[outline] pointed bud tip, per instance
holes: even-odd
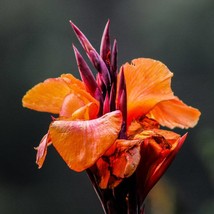
[[[80,31],[78,27],[70,20],[71,21],[69,21],[72,28],[77,35]]]
[[[188,132],[186,133],[182,136],[181,136],[179,140],[179,144],[181,144],[182,145],[186,139],[188,134]]]
[[[108,19],[106,25],[106,27],[110,28],[109,27],[110,23],[110,19]]]
[[[72,27],[75,26],[76,26],[70,19],[69,22]]]
[[[74,31],[74,28],[77,28],[75,24],[70,20],[69,21],[69,22],[71,26],[73,29]]]
[[[72,48],[73,48],[75,54],[78,53],[78,50],[74,44],[72,44]]]

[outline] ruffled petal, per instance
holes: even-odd
[[[80,80],[76,78],[71,74],[62,74],[60,77],[70,86],[75,85],[84,90],[85,90],[85,86],[83,82]]]
[[[34,110],[53,113],[55,114],[59,114],[64,117],[70,117],[77,109],[82,107],[92,102],[96,104],[99,109],[99,102],[94,98],[86,91],[83,83],[70,74],[64,74],[57,78],[52,78],[48,79],[42,83],[40,83],[35,86],[30,90],[29,90],[23,98],[22,103],[23,101],[23,106]]]
[[[197,123],[201,114],[199,110],[190,106],[188,106],[182,102],[182,101],[175,97],[175,99],[164,101],[159,103],[151,110],[147,116],[154,119],[159,122],[162,126],[166,126],[172,129],[173,128],[177,127],[182,128],[187,128],[194,127]]]
[[[162,63],[158,61],[150,59],[142,58],[132,60],[131,64],[127,63],[123,66],[126,83],[127,95],[128,122],[129,124],[133,120],[147,113],[158,103],[164,100],[168,100],[173,98],[173,93],[171,89],[171,79],[173,75],[166,66]]]
[[[117,138],[121,128],[122,120],[122,116],[120,111],[113,111],[99,118],[93,120],[85,121],[54,121],[50,126],[49,130],[52,142],[54,146],[59,153],[70,168],[76,171],[82,171],[92,166],[105,152],[114,142]]]
[[[50,78],[43,82],[38,84],[28,91],[22,100],[23,106],[37,111],[48,112],[56,114],[58,114],[61,108],[64,98],[70,93],[70,89],[66,82],[61,78]]]

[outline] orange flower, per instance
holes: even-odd
[[[102,202],[105,210],[111,209],[107,206],[108,199],[106,189],[115,190],[110,195],[117,201],[115,194],[121,196],[128,204],[133,191],[131,183],[135,183],[135,195],[138,209],[142,209],[143,201],[150,190],[162,175],[170,164],[181,147],[187,135],[182,137],[173,132],[160,129],[161,125],[172,129],[176,127],[183,128],[193,127],[197,124],[200,114],[198,110],[185,104],[174,95],[171,86],[171,79],[173,75],[163,63],[155,60],[143,58],[134,59],[131,63],[124,64],[118,74],[117,67],[117,44],[115,39],[112,49],[110,44],[109,33],[109,21],[106,26],[102,37],[100,55],[94,48],[81,31],[72,22],[71,25],[91,62],[98,72],[96,78],[77,49],[73,46],[79,71],[82,81],[78,80],[70,74],[64,74],[57,78],[48,79],[29,90],[23,98],[23,106],[34,110],[58,114],[58,118],[53,118],[47,133],[42,139],[37,149],[36,163],[41,169],[47,153],[47,147],[52,144],[67,164],[72,170],[79,171],[87,170]],[[129,205],[119,205],[119,209],[128,209]],[[129,184],[121,190],[123,183]]]
[[[49,79],[42,83],[40,83],[27,92],[23,99],[23,106],[39,111],[45,111],[56,114],[59,114],[59,118],[55,119],[50,125],[48,133],[43,138],[37,150],[38,150],[37,157],[37,163],[41,169],[47,152],[47,146],[53,144],[54,146],[71,169],[78,171],[84,170],[94,164],[97,159],[113,144],[117,137],[120,130],[122,117],[120,111],[113,111],[99,118],[95,119],[99,110],[99,102],[95,99],[86,91],[83,83],[69,74],[63,75],[59,78]],[[108,128],[108,132],[104,131]]]

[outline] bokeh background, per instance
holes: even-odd
[[[35,161],[35,151],[33,147],[37,146],[41,138],[46,133],[50,119],[50,114],[34,112],[21,107],[21,99],[27,90],[37,83],[51,77],[56,77],[63,73],[69,72],[76,73],[77,69],[73,52],[71,47],[73,42],[80,48],[69,24],[70,19],[80,27],[94,46],[98,49],[102,32],[106,22],[110,17],[111,23],[111,35],[118,40],[119,50],[119,65],[138,57],[148,57],[160,60],[166,64],[174,74],[172,85],[174,92],[186,103],[200,109],[202,114],[199,124],[193,129],[189,130],[188,139],[174,162],[165,175],[150,194],[147,201],[148,213],[155,214],[212,214],[214,210],[214,194],[213,190],[214,180],[214,114],[214,95],[214,0],[118,0],[114,1],[84,0],[0,0],[0,112],[1,116],[0,155],[0,214],[50,214],[83,214],[90,213],[99,214],[103,212],[86,174],[72,172],[66,165],[53,148],[49,148],[49,153],[43,168],[38,171]],[[185,133],[185,130],[175,130],[180,133]]]

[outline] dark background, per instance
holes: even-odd
[[[214,170],[213,164],[214,158],[214,118],[213,114],[214,104],[214,48],[214,0],[208,0],[110,0],[106,1],[90,0],[0,0],[0,111],[1,115],[0,156],[0,214],[40,214],[103,213],[99,202],[85,173],[75,173],[69,169],[53,148],[49,148],[49,153],[43,168],[38,171],[35,161],[35,152],[33,147],[37,146],[42,136],[46,133],[50,120],[50,115],[45,113],[39,113],[22,108],[21,103],[22,96],[34,85],[50,77],[56,77],[66,72],[76,73],[77,69],[73,52],[71,47],[73,42],[80,48],[69,24],[70,19],[80,27],[94,46],[98,49],[103,28],[107,20],[111,18],[111,34],[113,38],[117,38],[119,47],[119,65],[138,57],[148,57],[160,60],[166,64],[174,74],[172,85],[174,92],[186,103],[200,109],[202,114],[199,124],[194,129],[190,129],[188,137],[181,151],[173,164],[150,195],[147,205],[150,209],[148,213],[157,214],[212,214],[214,209],[214,196],[213,192]],[[186,130],[175,130],[179,133],[184,133]]]

